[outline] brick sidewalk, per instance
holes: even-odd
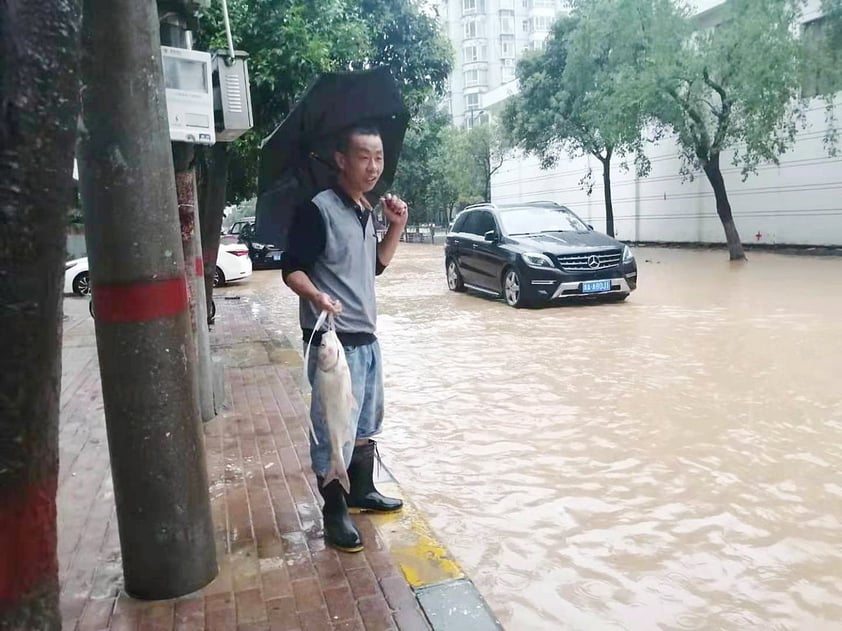
[[[368,517],[354,517],[367,546],[363,554],[342,554],[324,546],[314,478],[310,470],[305,423],[307,406],[299,388],[300,357],[287,341],[271,337],[252,315],[249,302],[218,299],[218,323],[212,334],[215,353],[223,356],[226,367],[226,402],[224,412],[205,426],[207,461],[220,576],[204,590],[173,601],[147,602],[132,600],[122,590],[122,571],[93,326],[85,300],[67,298],[65,308],[60,435],[61,469],[58,496],[59,554],[63,628],[83,631],[103,629],[160,630],[180,629],[297,630],[430,629],[412,591]]]

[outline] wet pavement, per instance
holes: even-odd
[[[744,629],[748,628],[835,629],[842,623],[842,388],[837,371],[842,367],[842,258],[751,253],[749,264],[730,264],[724,251],[639,249],[640,287],[625,303],[514,310],[501,301],[447,291],[441,246],[403,244],[392,267],[378,282],[380,309],[379,333],[386,363],[387,422],[380,449],[387,465],[479,588],[507,629]],[[297,301],[273,270],[219,293],[259,295],[280,331],[296,327]]]

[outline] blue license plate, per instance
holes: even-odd
[[[603,280],[599,281],[582,282],[582,293],[596,293],[610,291],[612,287],[611,286],[611,280]]]

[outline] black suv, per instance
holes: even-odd
[[[453,291],[463,291],[468,288],[497,296],[502,295],[508,304],[515,307],[556,300],[583,297],[623,300],[636,288],[637,266],[630,248],[618,241],[595,231],[569,209],[553,202],[534,202],[514,205],[481,204],[468,207],[458,215],[446,239],[445,261],[448,286]]]

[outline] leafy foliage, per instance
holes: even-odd
[[[229,0],[229,12],[236,48],[249,52],[249,70],[255,126],[253,130],[235,142],[229,172],[228,201],[235,202],[252,197],[256,191],[259,144],[286,116],[296,99],[321,72],[386,64],[403,85],[406,102],[416,107],[430,95],[441,91],[450,68],[451,50],[433,20],[421,12],[412,0]],[[225,39],[220,4],[214,2],[211,8],[201,16],[197,49],[225,49]]]

